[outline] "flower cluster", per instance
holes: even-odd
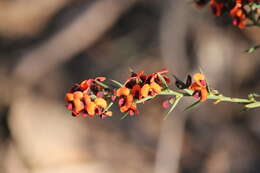
[[[66,100],[68,104],[67,107],[72,113],[73,116],[79,116],[80,114],[84,117],[88,116],[91,117],[98,115],[102,117],[112,116],[112,112],[106,110],[108,106],[108,102],[107,102],[109,94],[109,91],[103,86],[101,82],[105,81],[106,78],[102,77],[96,77],[98,78],[85,80],[78,84],[74,85],[66,95]]]
[[[117,102],[120,112],[124,113],[131,116],[140,114],[136,104],[142,103],[153,98],[158,95],[172,95],[173,91],[168,87],[170,80],[166,73],[170,72],[166,69],[145,75],[144,71],[137,73],[132,72],[131,76],[122,84],[116,81],[110,80],[121,86],[118,88],[110,87],[103,83],[107,79],[104,77],[98,77],[94,79],[90,79],[82,81],[78,84],[74,85],[66,95],[67,107],[71,112],[73,116],[94,117],[96,114],[102,118],[112,116],[112,112],[108,110],[113,103]],[[175,76],[176,81],[175,83],[178,88],[184,90],[182,91],[188,90],[191,92],[190,96],[193,96],[201,102],[206,101],[208,93],[206,81],[204,75],[198,73],[193,76],[193,83],[190,75],[188,75],[186,83],[185,83],[180,80]],[[175,92],[174,96],[180,95]],[[168,105],[173,104],[173,102],[169,103]]]
[[[169,71],[166,69],[145,75],[144,71],[137,73],[132,72],[131,76],[122,84],[114,80],[110,80],[120,87],[108,86],[103,82],[107,82],[105,77],[99,77],[92,79],[88,79],[83,81],[78,84],[74,85],[66,95],[65,97],[67,104],[67,109],[70,110],[73,116],[77,117],[81,115],[84,117],[91,117],[98,116],[103,118],[112,116],[112,112],[108,109],[116,102],[120,111],[125,114],[122,118],[126,117],[128,115],[132,116],[140,114],[137,105],[152,99],[159,95],[164,96],[170,96],[170,99],[164,101],[162,105],[166,108],[171,106],[165,118],[173,111],[175,107],[183,97],[194,97],[197,101],[183,110],[188,110],[196,105],[209,99],[216,100],[215,104],[222,102],[233,102],[243,104],[247,110],[248,109],[260,107],[260,101],[256,101],[256,97],[260,97],[260,95],[255,93],[249,94],[247,99],[233,98],[224,96],[216,90],[212,90],[207,84],[205,76],[201,73],[197,73],[192,76],[188,75],[186,81],[184,82],[179,79],[174,75],[176,87],[180,90],[172,90],[169,86],[170,80],[167,75]]]
[[[165,88],[163,80],[167,82],[165,83],[169,83],[170,81],[166,74],[169,70],[163,70],[158,72],[145,75],[143,70],[142,72],[136,73],[132,72],[132,73],[131,77],[127,79],[123,86],[121,88],[117,89],[115,93],[118,98],[118,104],[120,108],[120,111],[124,113],[129,113],[129,115],[132,115],[140,113],[139,112],[136,106],[136,101],[139,101],[148,97],[153,97],[157,95]]]
[[[259,25],[260,18],[259,15],[259,9],[260,1],[258,0],[194,0],[196,5],[200,7],[204,6],[209,2],[211,8],[215,16],[222,16],[227,15],[231,17],[233,25],[234,25],[242,29],[243,28],[248,24],[251,22],[254,25]]]

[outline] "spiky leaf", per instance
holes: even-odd
[[[174,109],[177,105],[181,99],[183,97],[177,97],[172,105],[170,109],[167,113],[164,118],[164,120],[166,120],[170,114]]]
[[[158,76],[162,82],[166,89],[167,88],[168,88],[167,82],[165,80],[163,76],[159,73],[158,72]]]
[[[199,100],[195,102],[184,109],[183,111],[186,111],[191,109],[197,106],[200,102]]]
[[[111,81],[116,84],[120,87],[124,87],[122,86],[124,85],[119,82],[115,80],[110,79],[110,81]]]
[[[95,80],[96,83],[105,88],[109,88],[109,86],[97,80]]]
[[[260,107],[260,102],[254,102],[256,103],[251,103],[244,106],[247,108],[253,108]]]

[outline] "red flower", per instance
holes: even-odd
[[[127,112],[131,115],[136,114],[139,112],[136,106],[136,100],[139,100],[148,96],[154,96],[160,93],[164,87],[162,82],[159,76],[159,74],[163,77],[165,81],[169,83],[170,81],[166,74],[169,71],[164,69],[164,70],[154,73],[147,75],[144,74],[144,71],[137,73],[132,72],[131,77],[128,78],[124,84],[124,86],[116,90],[115,94],[119,99],[118,98],[118,103],[121,112]]]
[[[234,7],[230,12],[230,14],[233,19],[232,21],[233,25],[234,25],[242,29],[245,27],[246,23],[246,15],[244,11],[241,2],[242,4],[242,0],[236,0],[236,3]]]
[[[213,13],[217,16],[221,16],[223,12],[224,3],[223,2],[219,2],[216,0],[211,0],[210,3],[211,9],[212,7]]]
[[[164,70],[146,75],[145,76],[144,71],[142,71],[138,73],[133,73],[132,71],[132,74],[130,78],[128,78],[124,85],[126,88],[130,89],[130,93],[134,96],[134,99],[138,99],[139,100],[145,97],[150,96],[154,96],[160,93],[163,88],[163,83],[158,75],[159,74],[163,77],[166,82],[169,83],[170,81],[166,74],[169,71],[166,69],[162,69]]]

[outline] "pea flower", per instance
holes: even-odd
[[[98,78],[85,80],[80,83],[73,86],[67,94],[66,92],[66,96],[65,98],[68,104],[67,107],[72,113],[72,115],[77,117],[77,116],[81,115],[84,117],[88,116],[93,118],[96,114],[103,118],[108,116],[112,116],[112,112],[105,109],[108,107],[107,100],[108,92],[105,87],[100,84],[100,82],[102,82],[107,79],[103,77],[96,77]]]
[[[164,70],[146,75],[145,76],[144,71],[137,73],[132,72],[131,76],[129,77],[121,88],[117,89],[115,94],[119,99],[118,98],[118,103],[121,112],[127,112],[131,115],[136,114],[139,112],[136,106],[136,101],[145,98],[149,96],[155,96],[161,92],[164,88],[162,78],[165,82],[169,83],[170,81],[166,74],[169,70],[165,69]]]
[[[206,100],[208,95],[206,80],[204,75],[200,73],[197,73],[193,75],[193,79],[194,81],[189,87],[190,90],[194,91],[193,94],[194,97],[196,98],[200,98],[201,103],[202,102]]]
[[[120,111],[124,113],[126,112],[130,114],[131,116],[135,114],[139,115],[139,112],[137,108],[135,103],[134,102],[134,98],[132,94],[131,95],[131,90],[128,88],[122,87],[124,88],[119,88],[116,92],[116,96],[119,97],[118,106],[119,104],[120,110]]]

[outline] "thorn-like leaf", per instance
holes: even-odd
[[[95,80],[96,83],[103,87],[108,89],[109,87],[109,86],[99,81]]]
[[[175,100],[175,101],[172,105],[170,109],[167,113],[164,118],[164,120],[166,120],[170,114],[174,109],[177,105],[179,101],[180,101],[182,97],[177,97]]]
[[[259,47],[260,49],[260,45],[256,45],[254,46],[249,48],[244,51],[247,53],[252,53],[258,49]]]
[[[192,96],[194,91],[188,89],[184,89],[184,90],[188,95]]]
[[[121,118],[122,121],[124,119],[128,116],[128,112],[124,114]]]
[[[159,73],[157,73],[158,76],[162,82],[166,89],[167,88],[168,88],[167,82],[165,80],[163,76]]]
[[[111,81],[116,84],[120,87],[124,87],[122,86],[124,85],[119,82],[115,80],[110,79],[110,81]]]
[[[260,107],[260,103],[258,102],[254,102],[256,103],[251,103],[244,106],[247,108],[253,108]]]
[[[197,106],[200,102],[199,100],[195,102],[184,109],[183,111],[186,111],[191,109]]]
[[[135,72],[134,71],[133,68],[129,67],[128,68],[131,73]]]
[[[252,93],[252,96],[255,97],[260,97],[260,94],[254,93]]]
[[[143,102],[151,99],[155,97],[152,96],[148,96],[140,100],[136,101],[136,103],[143,103]]]
[[[199,70],[201,74],[205,74],[204,73],[201,67],[199,67]]]
[[[250,111],[249,110],[249,108],[244,108],[239,112],[242,113]]]
[[[111,102],[104,110],[105,113],[108,109],[109,111],[109,109],[113,104],[113,102]]]
[[[220,98],[219,100],[217,100],[212,104],[217,104],[221,102]]]

